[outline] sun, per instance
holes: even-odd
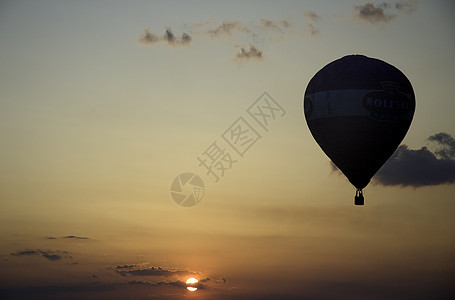
[[[189,278],[186,282],[187,286],[187,290],[193,292],[197,290],[198,288],[194,286],[198,283],[198,280],[195,278]]]

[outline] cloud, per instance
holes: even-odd
[[[171,28],[167,27],[165,33],[163,37],[164,40],[168,42],[168,43],[172,45],[174,44],[176,40],[175,36],[172,32]]]
[[[213,25],[213,21],[211,22],[206,22],[197,24],[193,24],[193,27],[198,29],[200,33],[208,33],[212,37],[217,37],[225,35],[228,36],[232,36],[236,33],[246,33],[250,38],[254,39],[264,34],[261,30],[269,30],[277,32],[282,34],[283,32],[282,28],[289,28],[293,25],[288,21],[284,19],[281,20],[277,23],[268,19],[262,18],[255,21],[248,25],[248,26],[241,22],[236,20],[225,21],[215,27],[215,29],[203,29],[205,27]]]
[[[90,239],[87,237],[77,236],[71,235],[67,235],[69,236],[65,236],[62,238],[69,239]]]
[[[395,8],[398,10],[408,14],[413,12],[418,9],[417,8],[418,4],[417,0],[410,0],[405,2],[397,3],[395,4]]]
[[[141,281],[137,280],[129,281],[128,284],[137,285],[144,285],[153,287],[162,286],[169,286],[187,288],[185,287],[190,286],[195,287],[199,289],[203,289],[212,286],[214,286],[210,283],[219,284],[224,284],[228,282],[225,278],[221,278],[218,280],[208,277],[205,278],[201,279],[196,283],[192,284],[186,284],[186,282],[180,280],[170,281],[161,281],[157,282],[145,281]]]
[[[139,266],[134,264],[126,265],[126,264],[124,265],[120,265],[116,266],[116,269],[120,269],[133,268]]]
[[[139,41],[142,43],[147,44],[153,44],[158,42],[162,39],[160,37],[153,32],[150,28],[146,28],[142,36]]]
[[[308,11],[310,12],[304,12],[304,16],[308,21],[313,22],[317,22],[320,18],[320,16],[314,12],[312,11]]]
[[[155,44],[159,42],[166,42],[169,46],[189,45],[192,41],[192,37],[188,34],[184,32],[180,38],[175,36],[170,27],[167,27],[163,36],[159,36],[153,32],[150,28],[146,28],[143,33],[139,41],[139,42],[147,45],[151,45]]]
[[[213,282],[217,284],[225,284],[227,283],[227,279],[223,277],[222,276],[219,280],[208,277],[202,279],[200,279],[199,282],[204,283],[209,282]]]
[[[162,281],[154,283],[147,281],[139,281],[133,280],[135,281],[129,281],[128,284],[137,285],[144,285],[153,287],[162,286],[170,286],[175,287],[186,288],[187,286],[185,282],[179,280],[173,281],[168,281],[166,282]],[[197,286],[194,286],[200,289],[204,287],[201,285]]]
[[[35,250],[19,250],[13,253],[10,254],[13,256],[23,256],[34,255],[38,255],[39,253],[39,251]]]
[[[196,283],[194,284],[187,284],[184,282],[179,280],[171,281],[161,281],[157,282],[145,281],[139,281],[137,280],[129,281],[128,284],[135,285],[143,285],[152,287],[165,286],[169,286],[185,288],[189,286],[195,287],[199,289],[203,289],[214,285],[209,284],[211,283],[220,284],[224,284],[228,281],[223,277],[218,280],[209,277],[201,279]]]
[[[237,20],[218,21],[212,20],[191,24],[193,35],[207,35],[212,38],[227,36],[235,40],[234,43],[243,44],[255,44],[267,41],[280,41],[285,33],[292,33],[292,23],[287,20],[283,19],[277,22],[264,18],[253,21],[247,24],[241,22]],[[168,26],[162,36],[157,34],[149,28],[146,28],[139,39],[140,43],[148,46],[164,43],[170,46],[184,46],[193,43],[193,37],[184,32],[180,37],[174,34],[171,28]],[[240,47],[241,52],[236,55],[237,60],[242,60],[246,61],[252,58],[263,60],[263,52],[259,50],[254,46],[248,47]],[[320,31],[313,26],[311,29],[312,34],[316,34]],[[317,19],[316,15],[311,17]]]
[[[289,21],[283,19],[279,22],[283,27],[288,28],[289,28],[293,26]]]
[[[41,252],[42,256],[50,261],[54,261],[59,260],[63,257],[62,256],[55,254],[51,254],[47,252]]]
[[[272,21],[267,19],[260,19],[259,24],[260,27],[266,29],[276,30],[277,31],[282,32],[282,31],[278,25]]]
[[[250,30],[242,23],[238,21],[225,21],[213,30],[209,30],[208,33],[213,37],[217,36],[226,35],[230,36],[232,35],[234,31],[246,32],[250,32]]]
[[[455,183],[455,141],[452,136],[446,133],[439,133],[429,137],[428,141],[434,143],[436,150],[432,151],[426,147],[416,150],[409,149],[407,145],[401,145],[387,162],[378,172],[374,178],[375,183],[387,186],[392,185],[419,187]]]
[[[15,256],[29,256],[40,255],[50,261],[54,261],[62,259],[63,256],[60,254],[68,254],[68,252],[67,251],[53,250],[44,250],[37,249],[33,250],[17,250],[17,251],[10,254],[10,255]],[[67,258],[71,258],[71,256],[64,256]]]
[[[455,139],[447,133],[442,132],[437,134],[436,134],[429,137],[428,140],[436,143],[438,149],[435,152],[435,154],[443,159],[452,159],[452,161],[455,157]]]
[[[244,47],[240,47],[240,53],[237,53],[236,58],[239,60],[244,60],[249,61],[247,60],[254,59],[261,60],[263,59],[263,55],[262,51],[261,51],[254,46],[250,44],[249,49],[249,50]]]
[[[395,18],[395,15],[386,13],[384,10],[388,5],[387,3],[383,3],[377,6],[371,3],[367,3],[363,5],[354,6],[354,10],[355,10],[359,19],[375,24],[382,23],[386,23],[390,21]]]
[[[321,18],[319,15],[312,11],[310,11],[304,13],[304,16],[307,21],[307,26],[311,35],[313,36],[317,36],[320,34],[320,30],[315,26],[315,23],[319,21]]]
[[[57,237],[49,236],[45,236],[44,238],[49,240],[64,239],[78,239],[87,240],[91,238],[87,237],[71,235],[66,235],[68,236]]]
[[[308,27],[312,36],[316,36],[320,34],[320,30],[317,28],[312,24],[308,24]]]
[[[177,275],[193,275],[198,274],[193,272],[182,270],[168,270],[161,267],[154,267],[138,268],[137,265],[126,265],[122,266],[116,266],[116,272],[123,276],[129,275],[134,276],[158,276],[167,277]]]
[[[189,34],[183,33],[180,41],[183,45],[191,43],[192,39],[191,36],[187,35]]]
[[[285,19],[274,21],[264,18],[252,21],[246,24],[237,20],[218,21],[212,20],[192,24],[191,29],[194,35],[207,35],[211,38],[226,36],[235,41],[233,45],[236,49],[235,43],[244,45],[253,44],[257,45],[269,41],[275,42],[281,41],[284,35],[289,33],[293,33],[293,26],[291,22]],[[149,28],[146,28],[139,39],[140,43],[146,45],[166,44],[170,46],[184,46],[193,43],[193,37],[184,32],[180,37],[176,35],[170,27],[167,27],[162,36],[157,34]],[[246,61],[252,59],[263,60],[263,53],[255,46],[248,47],[239,47],[241,52],[236,54],[236,59]],[[313,35],[319,34],[319,30],[312,24],[309,29]],[[309,13],[308,17],[313,20],[320,19],[315,13]]]
[[[251,32],[252,42],[258,42],[258,40],[267,40],[272,42],[281,41],[286,34],[290,33],[294,33],[292,29],[293,25],[288,20],[282,19],[277,22],[276,22],[264,18],[255,23],[252,31]]]
[[[387,23],[391,21],[396,18],[399,13],[404,13],[408,14],[414,12],[417,8],[417,0],[409,0],[402,2],[397,2],[393,4],[388,2],[383,2],[379,4],[367,3],[362,5],[354,6],[354,10],[358,19],[374,24]],[[395,13],[392,12],[394,9]]]

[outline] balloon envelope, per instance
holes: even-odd
[[[415,109],[415,96],[410,82],[402,72],[388,63],[361,55],[350,55],[331,62],[315,74],[308,84],[304,98],[304,113],[309,128],[314,138],[325,153],[357,189],[362,189],[366,187],[373,176],[394,152],[406,134],[411,123]]]

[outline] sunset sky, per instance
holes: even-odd
[[[455,104],[453,95],[455,62],[455,2],[448,0],[338,1],[0,1],[0,298],[5,299],[436,299],[454,299],[455,259]],[[353,206],[355,188],[334,168],[311,135],[303,115],[302,102],[306,86],[315,73],[331,61],[355,53],[384,60],[400,69],[412,83],[416,98],[415,117],[401,147],[365,189],[365,206]],[[171,184],[182,173],[195,173],[204,184],[205,194],[198,205],[183,208],[172,199]],[[201,162],[216,145],[222,149],[228,167],[223,174],[210,174]],[[255,130],[250,143],[236,151],[228,141],[229,130],[241,123]],[[276,109],[276,115],[265,126],[250,113],[260,101],[269,101]],[[199,279],[198,291],[189,292],[184,282],[191,277]]]

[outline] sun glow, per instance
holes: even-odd
[[[197,290],[197,287],[193,286],[198,283],[198,280],[195,278],[189,278],[186,282],[186,284],[190,286],[187,286],[187,289],[189,291],[193,292]]]

